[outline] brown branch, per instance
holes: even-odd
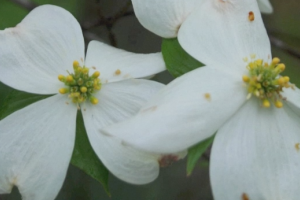
[[[123,17],[134,15],[134,13],[133,11],[129,11],[121,14],[117,14],[117,16],[107,17],[105,18],[104,16],[100,15],[100,18],[97,20],[91,23],[87,22],[82,23],[81,25],[82,29],[85,33],[90,31],[87,30],[100,26],[106,26],[107,31],[108,31],[110,43],[111,45],[116,46],[116,40],[115,36],[112,31],[112,29],[117,20]]]
[[[105,25],[106,21],[107,20],[100,19],[98,19],[92,22],[88,22],[88,21],[82,23],[81,26],[82,30],[84,31],[88,31],[90,29],[100,26]]]
[[[117,42],[114,34],[112,31],[112,29],[114,25],[120,18],[132,15],[135,13],[127,10],[129,9],[131,5],[131,1],[129,0],[124,7],[123,7],[114,15],[109,17],[105,17],[102,12],[101,9],[98,9],[98,13],[99,19],[98,19],[91,23],[89,22],[84,22],[81,24],[82,32],[83,30],[85,36],[89,36],[85,39],[92,40],[91,36],[95,36],[88,30],[99,26],[105,26],[108,32],[108,36],[110,41],[111,46],[116,46]],[[10,1],[30,11],[37,7],[38,5],[29,0],[12,0]]]
[[[132,5],[131,0],[130,0],[128,1],[127,1],[126,5],[122,8],[121,8],[119,12],[115,14],[113,18],[114,18],[113,20],[114,22],[118,20],[119,18],[124,17],[131,5]]]
[[[12,0],[10,1],[20,6],[21,7],[26,9],[30,11],[34,9],[34,8],[38,6],[37,4],[29,0]]]
[[[109,29],[107,26],[108,34],[110,35],[108,35],[110,43],[112,46],[117,47],[117,41],[115,35],[112,31],[111,28],[113,27],[109,27]]]
[[[270,35],[269,36],[270,40],[272,45],[277,47],[283,50],[289,54],[299,59],[300,59],[300,52],[295,49],[287,44],[287,43],[284,42],[278,38],[274,36]]]
[[[131,5],[131,1],[128,1],[125,6],[120,9],[114,16],[106,17],[103,15],[101,9],[98,10],[99,15],[99,19],[93,22],[94,23],[85,22],[81,24],[82,30],[89,35],[87,31],[92,28],[99,26],[106,26],[109,36],[109,38],[111,45],[116,46],[116,40],[115,36],[112,31],[112,28],[118,19],[122,18],[122,17],[134,15],[134,11],[128,11]],[[300,52],[290,46],[278,38],[272,35],[269,35],[270,40],[272,45],[277,47],[283,50],[289,54],[299,59],[300,59]],[[31,10],[38,6],[37,4],[29,0],[9,0],[12,2],[30,11]]]
[[[202,158],[203,158],[208,161],[210,160],[211,151],[212,147],[212,145],[210,145],[210,148],[209,146],[203,154],[202,153]]]
[[[99,7],[98,12],[99,20],[94,25],[90,26],[90,28],[102,25],[105,25],[106,29],[107,29],[110,42],[111,45],[116,47],[117,45],[116,37],[112,31],[112,29],[117,20],[125,16],[128,16],[133,14],[133,12],[128,12],[128,10],[131,5],[131,1],[129,0],[124,7],[123,7],[113,16],[109,17],[105,17],[103,14],[101,9]],[[86,28],[88,27],[84,27]],[[89,29],[85,29],[87,30]]]

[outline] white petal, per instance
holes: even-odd
[[[268,1],[270,0],[258,0],[258,5],[260,9],[261,12],[264,13],[271,13],[273,12],[273,8],[270,2]]]
[[[89,139],[94,150],[103,163],[115,176],[124,181],[134,184],[145,184],[150,182],[157,178],[159,171],[159,166],[158,161],[159,155],[152,154],[141,151],[133,148],[123,143],[115,137],[111,137],[100,134],[97,124],[90,124],[94,122],[87,123],[85,122],[86,126],[89,127],[88,134],[89,132]]]
[[[138,150],[123,142],[119,139],[115,137],[107,136],[109,135],[100,134],[99,126],[95,120],[85,120],[85,125],[88,130],[89,139],[92,146],[94,150],[103,163],[115,176],[124,181],[129,183],[136,184],[145,184],[151,182],[156,179],[159,173],[159,161],[165,156],[159,154],[149,153],[139,150]],[[173,155],[170,157],[176,159],[168,161],[175,161],[182,158],[186,155],[186,151],[178,153],[171,154]],[[168,159],[169,154],[165,157]]]
[[[202,2],[201,0],[163,0],[165,1],[159,0],[146,1],[144,0],[132,0],[133,7],[136,15],[140,23],[147,29],[162,37],[167,38],[176,37],[179,29],[181,25],[189,14],[194,10],[194,8]]]
[[[84,43],[82,33],[80,26],[74,17],[67,11],[59,7],[48,5],[40,6],[29,13],[20,24],[13,28],[6,29],[0,32],[0,53],[1,57],[0,74],[0,81],[16,89],[32,93],[47,94],[57,93],[57,90],[61,87],[61,83],[57,79],[58,74],[66,74],[66,70],[72,70],[72,65],[74,60],[84,59]]]
[[[103,83],[118,81],[133,78],[141,78],[153,75],[160,72],[166,70],[165,64],[161,53],[144,54],[140,54],[128,52],[120,49],[115,48],[103,43],[97,41],[93,41],[89,43],[86,59],[85,65],[88,67],[95,67],[101,73],[100,77]],[[93,70],[93,68],[90,69]]]
[[[213,192],[215,200],[241,200],[243,194],[247,195],[248,199],[259,200],[281,200],[285,199],[294,200],[298,200],[300,195],[300,167],[300,145],[300,126],[299,122],[300,118],[287,106],[281,109],[274,108],[262,108],[257,99],[253,98],[246,104],[218,131],[213,144],[210,167],[210,175]]]
[[[97,124],[99,130],[104,127],[121,121],[137,113],[140,108],[156,93],[161,89],[164,85],[154,81],[145,80],[141,79],[132,79],[123,81],[104,84],[99,92],[95,93],[95,97],[98,98],[99,102],[96,106],[89,103],[85,103],[82,107],[84,120],[86,122],[95,121]],[[86,123],[86,129],[90,128]]]
[[[60,95],[56,95],[28,106],[23,109],[16,112],[7,117],[0,122],[0,193],[7,193],[11,191],[13,184],[17,186],[24,200],[53,200],[59,191],[64,181],[73,149],[75,137],[75,123],[77,110],[75,106],[65,104],[65,97]]]
[[[246,99],[246,88],[244,88],[240,77],[238,78],[219,70],[209,67],[204,67],[186,74],[172,82],[162,90],[142,108],[136,116],[126,121],[104,129],[103,133],[114,135],[123,139],[128,143],[140,149],[151,152],[164,153],[169,153],[182,151],[214,134],[217,129],[241,106]]]
[[[104,84],[102,89],[98,92],[96,97],[99,99],[99,103],[96,105],[85,104],[82,109],[84,121],[90,143],[98,156],[108,169],[117,177],[127,182],[137,184],[144,184],[152,181],[157,177],[159,172],[158,159],[159,155],[147,153],[137,150],[123,143],[118,139],[100,134],[100,129],[104,127],[125,119],[135,114],[150,97],[160,89],[164,86],[163,85],[153,81],[143,80],[127,80],[119,82]]]
[[[190,15],[182,26],[179,32],[178,38],[181,45],[188,53],[206,65],[225,64],[232,70],[245,69],[246,64],[243,59],[247,57],[250,62],[250,55],[255,54],[257,59],[263,59],[266,61],[271,58],[270,43],[264,26],[262,21],[260,12],[257,6],[257,2],[252,0],[229,0],[225,1],[217,0],[209,0],[204,3]],[[248,17],[250,12],[253,12],[255,18],[254,21],[249,21]]]

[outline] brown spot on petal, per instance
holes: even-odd
[[[180,24],[176,27],[175,31],[176,29],[176,33],[177,35],[181,26],[181,24]]]
[[[111,135],[106,132],[101,131],[100,133],[103,135],[104,135],[108,137],[112,137],[112,135]]]
[[[179,157],[178,159],[178,156],[174,155],[165,155],[163,156],[158,160],[160,167],[167,167],[171,165],[176,161],[178,161]]]
[[[243,193],[242,196],[242,200],[250,200],[249,196],[245,193]]]
[[[121,73],[121,72],[118,68],[115,72],[115,75],[120,75]]]
[[[17,179],[18,181],[17,177],[14,177],[12,180],[12,185],[15,186],[17,185]]]
[[[94,66],[92,66],[92,69],[96,70],[96,67]]]
[[[157,108],[157,106],[153,106],[144,110],[142,110],[143,113],[149,111],[155,111]]]
[[[295,145],[295,149],[299,152],[300,148],[300,143],[296,143]]]
[[[237,0],[211,0],[209,1],[213,1],[215,7],[219,10],[223,12],[223,11],[227,12],[231,12],[232,10],[236,9],[235,6],[236,2],[233,2]]]
[[[152,106],[154,107],[149,108],[149,110],[154,111],[157,109],[157,106]]]
[[[131,146],[129,144],[122,140],[121,142],[121,146],[122,145],[126,147]]]
[[[249,21],[252,21],[250,22],[254,21],[255,17],[253,12],[251,11],[250,10],[248,17]]]
[[[4,31],[12,34],[13,35],[20,35],[22,33],[22,29],[19,24],[14,27],[4,29]]]
[[[122,77],[126,78],[130,78],[130,76],[131,75],[127,74]]]
[[[209,93],[205,93],[204,96],[206,100],[211,101],[211,95]]]

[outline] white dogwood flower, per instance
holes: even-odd
[[[132,0],[133,5],[135,14],[140,22],[145,28],[154,33],[162,37],[166,38],[170,38],[177,37],[178,32],[182,29],[181,27],[190,16],[190,14],[197,11],[205,1],[212,1],[210,0],[153,0],[149,1],[141,0]],[[256,0],[262,13],[272,13],[273,9],[269,1],[270,0]],[[221,2],[230,2],[230,0],[218,0]]]
[[[214,199],[219,200],[245,200],[249,199],[274,200],[286,199],[295,200],[299,199],[300,193],[300,128],[300,90],[290,83],[288,77],[279,75],[285,68],[278,58],[271,58],[270,43],[257,6],[255,2],[250,0],[232,0],[228,2],[222,2],[218,0],[212,0],[205,3],[186,20],[178,37],[180,43],[184,49],[194,57],[207,65],[179,77],[168,85],[156,95],[133,118],[103,129],[102,133],[112,135],[122,135],[123,141],[145,151],[169,153],[184,150],[211,136],[216,133],[213,145],[210,163],[210,175]]]
[[[32,104],[4,118],[0,123],[0,194],[9,193],[14,185],[17,186],[24,200],[50,200],[54,199],[62,185],[68,168],[75,142],[75,131],[77,110],[81,109],[90,143],[97,154],[110,171],[122,180],[137,184],[147,183],[155,179],[159,171],[159,165],[164,163],[168,155],[152,154],[139,151],[123,144],[120,140],[99,134],[99,130],[108,125],[121,121],[137,112],[142,105],[156,92],[164,86],[162,84],[148,80],[132,79],[150,76],[166,69],[161,54],[157,53],[145,55],[131,53],[111,47],[102,43],[94,41],[89,44],[86,59],[85,54],[84,40],[80,26],[76,20],[70,13],[59,7],[47,5],[34,9],[18,26],[0,31],[0,81],[9,86],[19,90],[37,94],[53,94],[53,96]],[[173,160],[179,156],[174,155]]]

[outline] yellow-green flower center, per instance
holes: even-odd
[[[289,87],[293,88],[295,86],[289,83],[289,76],[280,76],[280,73],[285,70],[285,65],[281,63],[278,58],[273,58],[272,62],[269,64],[260,59],[251,62],[246,66],[249,71],[249,75],[243,75],[243,82],[247,83],[248,89],[248,94],[247,98],[249,98],[253,95],[260,99],[262,102],[263,107],[267,108],[271,106],[271,103],[273,103],[275,107],[280,108],[283,106],[282,100],[285,98],[280,94],[283,88],[289,88]]]
[[[68,97],[71,98],[73,103],[79,104],[88,100],[93,104],[97,104],[98,103],[98,99],[92,95],[96,92],[101,89],[101,82],[99,78],[97,78],[101,75],[99,71],[95,71],[90,77],[89,74],[89,68],[80,66],[79,62],[74,60],[73,65],[74,73],[67,72],[70,74],[66,76],[62,75],[58,75],[58,79],[65,84],[66,87],[62,88],[59,89],[59,93],[64,94],[68,94]]]

